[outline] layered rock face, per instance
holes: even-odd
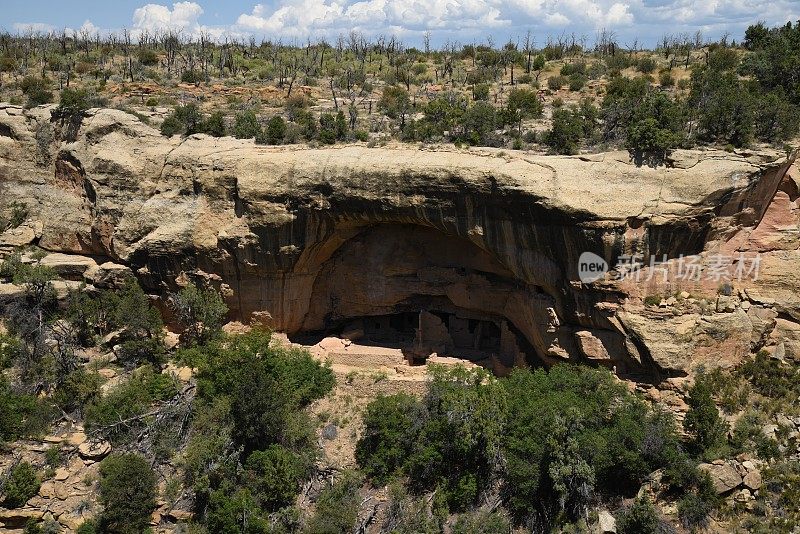
[[[697,363],[727,365],[762,347],[800,358],[800,304],[798,300],[798,177],[784,154],[731,154],[714,150],[677,152],[669,168],[634,167],[625,152],[579,157],[555,157],[476,150],[451,151],[353,146],[318,149],[256,146],[250,141],[199,136],[166,139],[131,115],[117,110],[91,110],[73,142],[62,142],[46,107],[28,110],[0,104],[0,177],[5,183],[4,200],[25,202],[31,214],[24,226],[0,236],[0,245],[32,241],[52,252],[93,257],[96,263],[129,266],[148,290],[162,296],[191,277],[205,279],[223,290],[233,319],[261,322],[285,333],[357,331],[409,344],[412,358],[435,352],[490,357],[499,371],[520,362],[589,361],[629,374],[659,378],[687,374]],[[724,255],[731,266],[740,252],[761,254],[760,277],[732,281],[721,291],[719,281],[677,282],[656,277],[616,280],[610,274],[591,283],[581,282],[579,257],[590,251],[615,267],[625,255],[653,256],[671,265],[685,255]],[[643,306],[642,297],[688,293],[665,307]]]

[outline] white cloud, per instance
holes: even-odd
[[[490,29],[508,25],[509,21],[501,19],[501,10],[486,0],[362,0],[350,3],[334,0],[284,0],[271,10],[262,4],[255,5],[251,13],[239,15],[236,25],[245,31],[264,32],[282,36],[303,36],[346,32],[352,29],[370,32],[385,32],[390,28],[398,28],[405,31],[422,32],[430,29],[479,28]]]
[[[13,24],[13,29],[17,32],[22,34],[31,33],[48,33],[55,30],[54,26],[49,24],[36,22],[30,23],[20,23],[18,22]]]
[[[405,33],[420,34],[428,30],[445,32],[453,35],[501,33],[503,29],[519,27],[560,29],[568,25],[575,25],[577,31],[584,28],[595,29],[607,26],[627,26],[636,22],[629,3],[616,0],[376,0],[279,0],[270,8],[263,4],[257,4],[250,13],[240,15],[236,24],[241,31],[261,33],[273,36],[299,37],[345,33],[352,29],[372,33],[385,32],[389,29],[399,28]]]
[[[131,21],[132,34],[166,30],[179,31],[185,36],[197,36],[202,32],[219,39],[226,35],[237,37],[293,38],[318,37],[332,38],[356,30],[370,37],[379,34],[399,35],[410,44],[419,45],[425,32],[431,30],[434,44],[448,40],[464,42],[494,37],[495,42],[525,34],[529,30],[543,43],[547,35],[568,32],[590,39],[601,28],[612,29],[623,43],[637,40],[651,46],[665,33],[691,33],[701,29],[708,38],[715,38],[727,32],[739,39],[747,26],[761,20],[772,26],[800,19],[800,0],[268,0],[225,25],[203,25],[204,10],[199,2],[181,1],[167,5],[148,3],[134,10]],[[14,30],[21,32],[34,31],[45,32],[59,29],[50,24],[34,23],[14,23]],[[93,33],[111,31],[99,28],[87,20],[82,28]]]
[[[156,4],[147,4],[135,10],[133,16],[133,27],[137,29],[154,31],[169,30],[190,30],[199,26],[198,20],[204,11],[200,5],[195,2],[186,1],[174,3],[171,10],[167,6]]]
[[[78,30],[80,32],[87,33],[93,35],[105,33],[102,29],[93,24],[90,20],[87,19]]]
[[[569,25],[570,19],[566,16],[559,12],[553,12],[545,14],[544,18],[546,25],[556,27]]]
[[[614,3],[605,14],[604,19],[604,23],[608,26],[629,25],[634,22],[634,16],[629,10],[630,5],[621,3]]]
[[[149,3],[135,10],[132,19],[132,28],[131,33],[135,36],[145,31],[149,32],[170,31],[177,32],[185,36],[198,37],[202,32],[212,38],[219,39],[225,35],[243,36],[230,27],[218,26],[209,26],[201,24],[199,19],[204,13],[202,6],[196,2],[190,1],[174,2],[171,9],[165,5]]]

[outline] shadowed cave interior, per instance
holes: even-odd
[[[340,336],[359,344],[401,349],[410,364],[421,364],[431,355],[458,357],[497,371],[523,364],[539,366],[542,362],[523,328],[530,328],[530,318],[520,326],[507,313],[513,305],[533,293],[537,302],[546,297],[541,289],[518,280],[497,258],[473,242],[429,227],[407,224],[380,224],[365,228],[340,246],[320,267],[312,290],[309,307],[300,331],[291,336],[294,341],[309,344],[329,335]]]

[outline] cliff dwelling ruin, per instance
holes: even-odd
[[[525,362],[535,365],[538,361],[535,351],[520,333],[512,318],[504,316],[498,305],[515,292],[524,290],[524,284],[514,279],[513,274],[488,253],[470,241],[423,226],[410,224],[368,226],[345,242],[319,267],[309,301],[309,309],[299,330],[299,340],[309,333],[341,336],[361,344],[400,348],[409,363],[423,363],[430,354],[462,358],[487,367],[508,367]]]

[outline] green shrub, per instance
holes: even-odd
[[[99,374],[95,372],[87,372],[84,368],[79,368],[68,374],[53,394],[53,403],[66,413],[71,413],[77,411],[82,413],[88,405],[98,401],[101,395],[100,390],[102,380]]]
[[[205,122],[201,113],[197,105],[193,103],[176,106],[164,120],[160,129],[162,134],[169,137],[176,134],[190,135],[203,132]]]
[[[320,114],[319,140],[324,144],[335,144],[337,139],[336,120],[333,114],[327,113]]]
[[[233,132],[234,130],[234,136],[239,139],[249,139],[257,137],[261,132],[261,126],[254,111],[244,111],[236,114]]]
[[[142,65],[149,66],[153,66],[158,64],[158,56],[154,50],[147,48],[140,48],[137,54],[137,58]]]
[[[489,98],[490,87],[489,84],[484,84],[475,84],[473,87],[473,99],[477,101],[487,101]]]
[[[128,366],[135,366],[143,362],[157,365],[163,362],[165,355],[165,348],[163,342],[163,324],[159,312],[155,307],[151,306],[148,298],[135,279],[129,279],[119,295],[114,320],[116,326],[122,330],[121,337],[121,348],[118,356],[121,362]]]
[[[587,65],[585,62],[581,61],[581,62],[572,63],[568,63],[564,64],[560,70],[560,75],[567,77],[576,74],[585,74]]]
[[[266,534],[271,532],[268,519],[264,515],[249,490],[245,488],[240,489],[226,488],[211,492],[205,518],[205,524],[209,532],[216,533],[235,533],[246,532],[250,534]]]
[[[754,98],[748,92],[735,72],[719,72],[708,69],[697,69],[692,72],[690,93],[687,105],[694,107],[697,115],[700,135],[703,139],[724,144],[729,143],[736,147],[741,147],[750,142],[753,134],[754,112]]]
[[[284,104],[284,108],[290,121],[296,121],[298,117],[299,112],[308,108],[310,104],[309,100],[303,93],[296,93],[287,98]]]
[[[26,107],[29,108],[53,102],[54,96],[50,86],[50,82],[45,78],[39,78],[35,76],[25,76],[21,82],[20,87],[22,91],[27,97]]]
[[[90,108],[88,92],[84,89],[80,89],[64,88],[61,92],[58,106],[52,112],[53,116],[63,118],[78,116],[82,116]]]
[[[545,133],[544,138],[546,144],[559,154],[573,154],[577,152],[578,145],[584,136],[583,123],[579,114],[573,109],[568,109],[560,108],[553,111],[553,119],[551,129]]]
[[[151,368],[147,367],[134,373],[129,380],[118,385],[104,396],[88,406],[85,411],[85,426],[91,430],[99,430],[102,435],[114,443],[120,443],[124,442],[133,435],[148,422],[141,416],[149,411],[153,402],[166,400],[172,398],[177,392],[177,383],[170,375],[154,373]]]
[[[345,472],[340,479],[324,489],[320,494],[316,504],[316,509],[314,514],[310,519],[304,531],[307,534],[330,534],[352,531],[358,518],[358,509],[360,500],[358,496],[358,491],[361,485],[361,481],[357,474],[350,472]]]
[[[647,495],[641,497],[637,497],[631,506],[624,508],[617,514],[616,519],[617,534],[655,534],[658,528],[659,520],[655,507]]]
[[[686,110],[683,104],[670,98],[666,93],[653,89],[645,78],[630,79],[616,75],[609,83],[602,105],[602,112],[606,139],[626,138],[626,146],[637,165],[657,165],[663,162],[669,152],[684,140],[684,129],[686,122]]]
[[[579,91],[583,88],[587,80],[584,74],[572,74],[568,80],[569,90],[574,92]]]
[[[10,367],[21,354],[22,348],[20,340],[13,336],[5,334],[0,334],[0,371]]]
[[[505,396],[498,383],[480,371],[469,371],[460,367],[448,370],[433,366],[429,371],[432,378],[427,394],[421,404],[406,396],[395,396],[376,399],[367,409],[364,435],[357,445],[357,460],[377,480],[382,481],[397,473],[401,465],[415,491],[437,490],[450,508],[461,511],[475,502],[486,487],[497,466],[500,436],[504,418]]]
[[[727,438],[728,424],[720,417],[718,409],[713,399],[709,383],[702,374],[696,378],[695,382],[689,390],[687,401],[689,407],[683,423],[684,428],[692,437],[692,445],[699,454],[718,455],[727,444]]]
[[[476,103],[468,108],[464,113],[461,120],[465,140],[474,145],[487,145],[492,137],[498,121],[497,113],[495,109],[490,103],[480,101]]]
[[[648,56],[644,56],[637,61],[636,69],[644,74],[650,74],[654,72],[657,67],[657,63],[652,57]]]
[[[25,437],[34,436],[46,430],[51,418],[51,411],[44,401],[40,400],[36,396],[13,391],[8,380],[4,375],[0,374],[0,440],[11,441]]]
[[[48,448],[45,453],[45,459],[46,463],[49,468],[55,468],[63,464],[63,457],[60,448],[56,445]]]
[[[248,333],[235,336],[210,344],[200,352],[194,354],[191,364],[198,367],[198,393],[208,398],[220,395],[230,395],[237,385],[243,366],[262,367],[281,382],[285,382],[292,392],[291,399],[304,407],[328,393],[336,382],[330,369],[313,359],[307,351],[292,348],[288,349],[276,343],[271,343],[271,335],[267,332],[256,329]]]
[[[94,519],[90,519],[83,522],[76,530],[76,534],[97,534],[99,531],[99,527],[97,523]]]
[[[253,452],[247,459],[244,466],[244,484],[253,494],[256,500],[262,508],[274,510],[291,504],[299,491],[301,481],[305,479],[310,472],[312,458],[305,458],[299,454],[274,443],[264,450]]]
[[[184,130],[184,126],[175,115],[174,113],[170,113],[164,120],[160,126],[160,130],[161,134],[167,137],[170,137],[177,134],[181,134]]]
[[[206,524],[215,533],[224,524],[235,524],[237,514],[258,510],[274,510],[290,501],[298,491],[316,455],[316,444],[310,418],[303,408],[329,391],[334,385],[333,373],[313,359],[307,352],[270,343],[270,334],[256,330],[246,334],[212,341],[207,345],[183,351],[180,356],[186,363],[198,367],[198,390],[192,436],[185,454],[186,481],[194,490],[198,511],[208,509]]]
[[[660,73],[659,78],[659,84],[663,87],[667,88],[675,85],[675,80],[670,71],[665,70]]]
[[[204,344],[222,334],[222,325],[229,310],[221,296],[213,287],[198,288],[194,283],[190,282],[176,294],[170,294],[170,305],[177,320],[183,329],[183,335],[190,344]]]
[[[631,60],[629,56],[625,54],[618,53],[613,55],[607,55],[604,59],[606,65],[610,70],[615,71],[621,71],[631,66]]]
[[[753,359],[746,362],[738,368],[738,373],[750,382],[757,393],[770,398],[779,399],[795,396],[800,393],[800,367],[771,358],[766,351],[760,351]]]
[[[226,135],[226,130],[224,116],[221,111],[214,111],[208,118],[203,121],[202,128],[203,132],[214,137],[222,137]]]
[[[277,145],[282,144],[286,135],[287,128],[285,120],[280,116],[273,116],[267,123],[267,125],[261,137],[256,139],[257,143],[262,144]]]
[[[322,366],[305,351],[286,348],[270,341],[270,333],[255,330],[246,334],[213,340],[207,344],[182,351],[179,356],[186,364],[198,367],[198,387],[191,438],[184,454],[185,483],[193,488],[198,513],[206,512],[205,524],[213,533],[241,525],[242,513],[252,517],[255,523],[266,528],[265,511],[273,512],[294,499],[315,460],[317,447],[310,418],[304,408],[333,388],[334,378],[330,369]]]
[[[7,217],[0,213],[0,232],[18,227],[28,218],[28,209],[26,205],[17,201],[13,201],[8,205],[11,209],[11,213],[9,217]],[[4,277],[2,265],[0,267],[0,277]]]
[[[680,142],[680,136],[669,129],[660,127],[656,118],[650,117],[632,123],[628,127],[625,146],[631,154],[632,158],[637,165],[647,164],[654,166],[664,162],[671,150],[677,147]]]
[[[690,529],[701,528],[707,525],[709,514],[720,504],[720,499],[716,493],[712,482],[708,473],[703,472],[699,480],[695,489],[684,496],[678,501],[678,515],[682,523],[685,527]]]
[[[796,460],[786,460],[773,463],[762,472],[763,483],[759,491],[758,509],[760,513],[754,517],[755,523],[753,531],[759,534],[767,534],[775,532],[793,532],[800,524],[800,463]]]
[[[800,128],[800,108],[788,101],[786,97],[781,91],[766,93],[759,93],[755,101],[754,133],[758,139],[772,143],[788,140],[796,136]]]
[[[201,72],[193,70],[185,70],[181,75],[181,81],[184,83],[196,84],[196,85],[200,84],[203,80],[203,76]]]
[[[409,430],[414,426],[415,412],[422,409],[418,401],[412,396],[402,393],[386,397],[380,396],[369,404],[363,417],[364,431],[356,446],[355,457],[358,463],[365,472],[378,485],[386,484],[392,476],[399,475],[413,445]]]
[[[452,534],[508,534],[513,531],[511,522],[506,516],[501,513],[497,512],[478,511],[460,515],[456,520],[452,527]]]
[[[377,109],[393,119],[399,119],[401,128],[405,126],[405,119],[411,108],[411,102],[407,91],[401,87],[395,86],[387,86],[383,91],[382,95],[377,104]]]
[[[764,433],[763,428],[766,422],[761,414],[753,410],[749,410],[744,414],[738,418],[734,426],[731,442],[734,452],[739,453],[745,453],[756,452],[759,457],[763,459],[768,460],[779,457],[780,453],[778,443],[775,439],[767,437]]]
[[[559,76],[552,76],[548,79],[547,83],[548,87],[552,90],[558,90],[562,87],[568,83],[566,76],[557,75]]]
[[[672,419],[664,413],[650,411],[607,371],[567,365],[557,365],[548,372],[515,370],[503,383],[509,400],[508,413],[513,413],[503,431],[503,456],[505,460],[505,494],[509,509],[518,519],[537,512],[541,517],[577,519],[590,501],[593,491],[608,496],[635,494],[645,477],[652,471],[668,464],[671,458],[678,454],[678,440]]]
[[[151,515],[156,506],[156,475],[147,461],[139,455],[130,453],[124,454],[114,453],[100,463],[99,499],[104,507],[100,517],[100,523],[104,532],[123,533],[139,533],[145,530],[150,522]]]
[[[703,374],[708,383],[716,400],[725,413],[732,414],[739,412],[742,408],[746,406],[752,392],[750,384],[745,381],[739,372],[731,372],[720,368],[716,368],[711,371]]]
[[[506,110],[506,123],[517,122],[518,132],[521,132],[522,121],[526,119],[540,117],[543,111],[543,107],[536,92],[531,90],[515,88],[510,92],[507,103]]]
[[[295,121],[298,126],[303,137],[308,140],[312,140],[316,137],[318,129],[318,122],[310,111],[306,110],[298,110],[297,112]]]
[[[41,481],[32,465],[26,461],[22,461],[14,466],[11,470],[2,490],[5,494],[3,505],[8,508],[17,508],[22,506],[30,499],[37,494],[41,485]]]
[[[709,52],[707,64],[709,68],[715,71],[724,71],[736,69],[738,66],[740,61],[737,53],[734,49],[725,47],[717,47]]]
[[[95,346],[98,336],[104,336],[117,328],[115,315],[120,301],[120,297],[115,290],[103,290],[93,294],[79,289],[69,291],[66,300],[66,309],[64,313],[64,318],[69,321],[74,330],[78,342],[85,347]]]
[[[336,138],[341,141],[345,140],[347,135],[347,123],[343,111],[339,110],[336,114],[335,119],[335,124]]]

